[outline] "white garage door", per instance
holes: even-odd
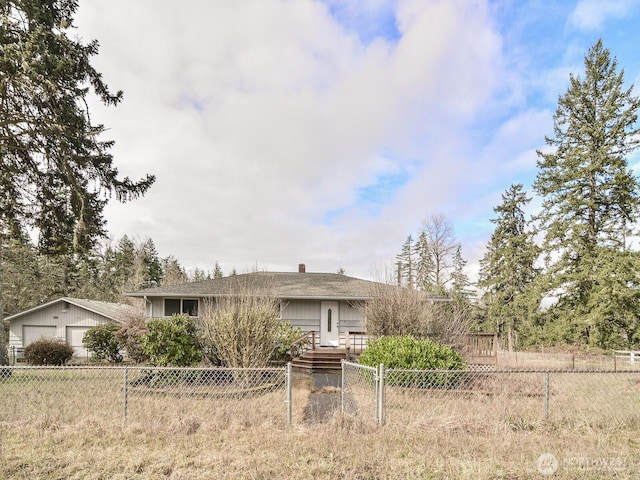
[[[25,325],[23,328],[23,345],[25,347],[31,343],[44,337],[48,337],[52,338],[56,336],[56,326],[34,326]]]
[[[66,339],[69,344],[73,347],[75,356],[81,359],[88,359],[88,352],[82,343],[85,332],[92,327],[72,326],[74,327],[68,326],[66,328]]]

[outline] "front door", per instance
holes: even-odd
[[[327,301],[325,302],[321,302],[321,318],[320,341],[320,346],[339,346],[339,302]]]

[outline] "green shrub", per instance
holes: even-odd
[[[125,320],[124,325],[117,331],[115,335],[118,342],[127,351],[127,357],[137,363],[145,363],[150,359],[143,349],[143,343],[144,337],[148,332],[144,318],[138,317],[132,317]]]
[[[185,367],[197,365],[202,359],[203,353],[195,319],[187,315],[175,315],[171,318],[150,320],[147,324],[147,332],[142,338],[142,348],[145,354],[149,356],[149,362],[156,366],[166,366]]]
[[[66,342],[59,339],[43,338],[29,344],[24,350],[25,361],[31,365],[63,365],[73,357],[73,348]]]
[[[461,356],[451,348],[428,339],[416,339],[411,336],[387,336],[371,340],[366,348],[359,357],[360,364],[376,367],[383,363],[387,370],[387,383],[391,385],[401,385],[425,388],[440,387],[451,387],[459,384],[462,378],[462,374],[452,373],[445,373],[441,371],[462,370],[467,366]],[[397,372],[389,371],[393,369],[400,370],[419,370],[423,372]],[[424,372],[437,370],[441,372]]]
[[[276,347],[272,358],[277,361],[288,360],[290,355],[290,346],[293,341],[301,337],[303,333],[301,329],[297,327],[293,327],[289,321],[281,321],[278,327],[276,343]]]
[[[83,338],[83,344],[97,359],[106,360],[112,363],[118,363],[122,361],[123,357],[121,353],[122,346],[116,335],[121,328],[118,324],[107,323],[90,328],[85,334]]]

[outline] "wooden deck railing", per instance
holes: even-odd
[[[294,340],[290,345],[290,353],[291,359],[303,355],[305,351],[311,350],[315,350],[316,342],[315,338],[316,334],[315,330],[310,332],[308,332]]]
[[[345,331],[345,346],[347,354],[347,359],[350,359],[352,354],[360,353],[366,348],[367,340],[367,336],[366,332],[362,331]]]

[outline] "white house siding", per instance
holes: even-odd
[[[353,303],[345,301],[340,301],[340,332],[342,336],[347,331],[363,331],[364,329],[362,315],[360,309]]]
[[[151,298],[146,301],[146,310],[148,318],[162,318],[164,309],[164,298]]]
[[[54,338],[61,339],[67,341],[68,337],[67,327],[83,327],[87,329],[110,321],[109,319],[101,315],[70,304],[65,309],[65,302],[60,301],[41,309],[26,314],[18,318],[12,320],[10,324],[9,341],[9,347],[22,348],[26,346],[23,342],[24,326],[46,326],[55,327],[55,331]],[[81,358],[86,357],[86,352],[83,348],[83,352],[75,351]]]
[[[311,300],[289,300],[282,314],[282,319],[290,322],[292,326],[300,328],[303,332],[320,331],[321,301]],[[347,301],[339,301],[339,308],[340,338],[340,345],[344,346],[345,339],[344,338],[346,331],[363,331],[364,328],[361,311],[352,303]]]
[[[282,312],[282,320],[290,322],[293,327],[299,328],[304,332],[319,331],[320,327],[321,307],[320,301],[312,300],[287,300],[284,308]]]
[[[320,331],[321,305],[321,300],[301,300],[289,299],[284,301],[284,307],[282,311],[282,320],[290,322],[293,327],[300,328],[303,332]],[[339,316],[340,314],[340,329],[341,337],[347,331],[361,331],[364,329],[361,312],[354,303],[345,301],[340,301]],[[146,310],[148,318],[162,318],[164,311],[164,297],[152,297],[147,300]],[[205,299],[200,299],[199,306],[201,313],[204,306]],[[341,338],[341,344],[345,340]],[[177,297],[167,297],[170,298],[179,298]]]

